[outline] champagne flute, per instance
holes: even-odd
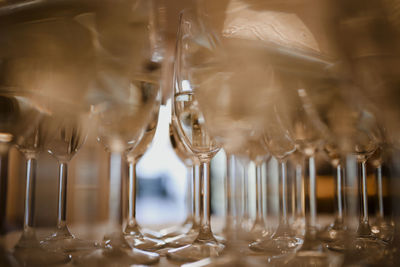
[[[50,128],[53,133],[46,145],[47,152],[57,160],[59,167],[57,219],[57,231],[41,241],[41,245],[47,250],[51,251],[66,252],[64,253],[87,251],[95,248],[95,243],[79,239],[70,233],[67,224],[67,195],[68,173],[68,165],[70,161],[79,150],[84,143],[87,135],[87,128],[85,125],[88,121],[87,111],[84,110],[83,107],[79,107],[65,103],[59,102],[52,108],[53,112],[46,122],[46,126]]]
[[[127,151],[125,156],[128,166],[128,213],[127,224],[125,227],[124,232],[125,238],[131,246],[137,248],[148,251],[154,251],[161,248],[166,244],[161,240],[148,237],[144,234],[142,232],[141,228],[137,222],[136,217],[136,188],[137,184],[136,177],[136,164],[147,150],[151,143],[155,134],[158,120],[159,103],[155,103],[151,120],[147,126],[143,136],[136,146]]]
[[[209,135],[205,126],[204,118],[198,106],[196,91],[190,74],[195,66],[193,66],[191,60],[195,60],[198,52],[201,52],[202,47],[197,43],[196,37],[196,25],[191,14],[186,11],[181,14],[177,40],[174,82],[175,86],[174,91],[173,119],[180,139],[184,144],[198,159],[200,163],[200,185],[198,193],[200,197],[200,227],[198,235],[192,244],[180,248],[172,249],[167,253],[167,257],[172,260],[179,261],[196,261],[211,256],[219,255],[223,247],[215,238],[211,230],[210,221],[210,159],[218,152],[219,148],[216,143]]]

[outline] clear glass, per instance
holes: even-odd
[[[147,251],[155,251],[162,248],[165,244],[164,241],[154,238],[148,237],[142,232],[141,228],[136,219],[136,189],[137,185],[136,176],[136,164],[144,154],[146,152],[152,141],[157,127],[158,118],[159,104],[154,105],[154,109],[151,121],[147,127],[143,136],[134,148],[127,152],[126,158],[128,166],[128,181],[127,185],[128,197],[128,212],[127,225],[125,226],[124,233],[126,239],[131,246],[140,249]]]
[[[186,11],[181,14],[177,39],[176,54],[176,60],[174,68],[175,73],[174,78],[174,99],[172,120],[176,127],[179,137],[182,142],[197,158],[199,162],[199,184],[198,193],[200,200],[199,202],[200,226],[199,232],[192,244],[179,248],[168,251],[167,256],[171,260],[187,262],[200,260],[212,256],[217,256],[223,250],[223,245],[219,243],[212,233],[210,223],[210,159],[217,153],[219,149],[214,140],[208,134],[203,115],[199,109],[193,82],[190,73],[195,70],[195,62],[191,62],[192,56],[201,51],[202,47],[198,46],[195,41],[195,33],[197,25],[193,15]]]
[[[68,173],[68,164],[73,157],[85,142],[87,130],[83,124],[88,123],[87,117],[83,113],[79,113],[79,108],[74,106],[62,105],[58,104],[52,116],[46,120],[46,126],[51,134],[46,145],[48,152],[58,161],[59,167],[58,194],[57,217],[57,230],[48,237],[41,241],[41,244],[46,250],[66,253],[88,251],[96,248],[96,243],[79,239],[74,236],[70,231],[67,225],[67,195]]]
[[[96,83],[89,95],[93,104],[92,111],[96,119],[99,141],[110,154],[109,192],[108,211],[108,224],[101,248],[76,260],[77,264],[84,266],[130,266],[136,264],[153,264],[159,261],[159,255],[131,247],[126,240],[123,232],[122,175],[126,167],[126,156],[129,151],[135,148],[143,136],[149,123],[153,119],[154,107],[159,103],[159,84],[162,55],[162,51],[158,45],[158,29],[154,28],[158,18],[155,2],[151,1],[122,0],[117,2],[105,0],[99,3],[102,12],[97,13],[91,26],[95,33],[94,37],[99,49],[96,70],[98,71]]]
[[[255,213],[256,213],[252,227],[249,232],[252,237],[252,241],[257,241],[260,239],[268,237],[272,234],[270,229],[268,229],[267,224],[265,220],[264,209],[264,201],[265,201],[264,197],[265,193],[263,189],[263,176],[262,174],[263,162],[255,162],[256,176],[255,175],[256,183],[256,193],[255,197],[256,197]],[[265,178],[268,179],[268,177]]]
[[[388,153],[388,151],[384,151],[384,146],[378,148],[369,160],[371,166],[375,168],[375,172],[376,196],[376,213],[374,222],[371,226],[371,230],[374,234],[374,235],[383,240],[390,243],[393,239],[394,235],[394,226],[393,222],[388,215],[385,214],[384,203],[384,199],[383,190],[384,192],[383,175],[384,155]],[[386,146],[388,150],[389,148]]]
[[[195,172],[194,164],[197,160],[194,156],[184,145],[180,140],[175,126],[171,123],[169,126],[169,132],[170,142],[176,154],[185,165],[187,168],[187,181],[186,198],[187,216],[185,220],[181,225],[161,230],[160,232],[164,238],[166,238],[169,240],[166,240],[169,246],[173,244],[175,240],[179,240],[185,237],[187,233],[193,229],[197,230],[198,225],[196,215],[196,202],[197,198],[195,196],[196,189]]]
[[[283,256],[288,253],[293,253],[301,244],[302,240],[296,236],[296,234],[289,225],[288,210],[288,188],[286,161],[288,156],[292,154],[295,150],[295,144],[286,127],[284,118],[279,113],[277,107],[273,107],[270,111],[268,117],[268,121],[269,125],[264,129],[264,139],[269,152],[278,160],[279,164],[279,225],[270,238],[268,236],[250,244],[251,249],[257,252],[261,252],[268,255],[269,257],[276,258]]]
[[[345,207],[344,202],[344,172],[340,155],[338,154],[338,150],[337,146],[330,144],[325,144],[325,151],[329,158],[331,164],[335,170],[334,176],[335,180],[335,202],[334,221],[318,234],[320,239],[326,242],[326,246],[330,249],[336,251],[342,251],[345,249],[346,243],[347,226],[344,220]]]
[[[60,253],[54,252],[49,252],[43,249],[40,245],[33,225],[34,221],[35,192],[36,180],[37,157],[39,152],[43,149],[45,133],[41,132],[43,131],[42,125],[38,125],[32,133],[19,139],[17,144],[18,148],[24,155],[26,159],[26,181],[25,200],[24,223],[22,234],[14,249],[14,256],[19,263],[23,265],[29,265],[60,264],[68,262],[71,256]]]

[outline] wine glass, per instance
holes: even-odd
[[[384,204],[383,195],[383,179],[382,166],[384,163],[384,158],[387,151],[384,150],[387,145],[381,144],[372,156],[368,162],[375,168],[375,179],[377,191],[377,208],[376,217],[374,222],[371,226],[371,230],[374,234],[374,235],[383,240],[387,242],[392,241],[394,232],[394,228],[393,224],[390,219],[385,216]]]
[[[263,179],[262,170],[264,162],[268,162],[270,158],[270,153],[266,149],[265,144],[261,141],[255,142],[253,141],[248,144],[249,159],[253,161],[255,166],[255,186],[256,184],[255,193],[255,197],[256,201],[255,206],[255,216],[254,221],[249,232],[252,239],[251,241],[257,241],[261,239],[271,235],[271,233],[267,226],[264,216],[264,200]]]
[[[191,200],[190,198],[191,211],[190,218],[189,216],[180,228],[184,228],[179,231],[185,231],[178,235],[169,237],[167,235],[165,239],[168,247],[180,247],[192,244],[199,232],[199,227],[198,206],[198,200],[199,202],[197,186],[198,188],[198,165],[199,167],[198,161],[194,154],[190,152],[190,151],[181,141],[176,128],[175,121],[172,121],[170,125],[169,131],[171,144],[175,152],[178,156],[185,164],[187,167],[188,176],[191,181]],[[187,221],[191,218],[190,229],[186,230]],[[180,230],[175,230],[176,233]]]
[[[330,78],[329,73],[330,60],[319,53],[315,53],[305,50],[297,50],[298,55],[308,55],[311,57],[295,58],[288,54],[282,56],[281,68],[282,94],[288,106],[287,113],[292,131],[292,135],[296,145],[296,149],[304,155],[308,162],[304,181],[305,187],[305,231],[303,244],[296,252],[294,256],[288,260],[288,264],[297,264],[301,265],[314,264],[317,266],[333,265],[338,264],[339,259],[332,253],[325,252],[320,240],[317,237],[316,215],[317,211],[316,184],[316,170],[314,157],[317,150],[320,146],[322,142],[322,137],[329,135],[329,130],[319,116],[316,108],[316,104],[320,104],[321,98],[319,97],[321,93],[329,90],[330,86],[334,81]],[[304,65],[300,69],[298,64]],[[286,63],[293,61],[291,65]]]
[[[330,162],[335,171],[334,175],[335,179],[335,198],[336,202],[334,208],[335,206],[334,222],[327,226],[323,231],[319,233],[319,237],[325,242],[328,248],[337,251],[343,251],[345,248],[346,237],[347,231],[347,227],[344,221],[344,207],[345,209],[344,200],[344,175],[342,159],[339,149],[334,142],[328,141],[324,146],[324,150],[328,156]]]
[[[124,232],[125,238],[131,246],[137,248],[148,251],[154,251],[161,248],[166,244],[161,240],[148,237],[144,234],[142,232],[141,228],[137,222],[136,217],[136,188],[137,184],[136,179],[136,164],[145,153],[152,141],[156,130],[158,120],[159,102],[154,104],[154,108],[151,120],[147,126],[143,136],[140,141],[138,141],[136,146],[127,151],[125,156],[128,166],[128,213],[127,224],[125,227]]]
[[[67,224],[67,195],[68,173],[68,165],[70,161],[79,150],[84,143],[87,135],[87,126],[84,125],[89,123],[88,111],[82,107],[59,101],[52,108],[52,114],[46,121],[46,127],[50,128],[52,133],[45,147],[49,153],[57,160],[59,167],[58,194],[57,219],[57,231],[41,241],[41,245],[47,250],[51,251],[66,252],[64,253],[87,251],[95,248],[96,243],[79,239],[70,233]]]
[[[268,147],[268,151],[278,160],[279,167],[279,205],[280,209],[279,218],[279,225],[271,237],[267,237],[254,242],[250,246],[251,249],[258,252],[262,252],[272,257],[279,257],[288,253],[292,253],[301,245],[302,241],[295,233],[289,225],[288,212],[288,187],[286,162],[289,155],[290,155],[296,150],[295,143],[291,136],[287,122],[275,105],[269,113],[268,120],[269,125],[266,128],[264,133],[266,146]]]
[[[200,163],[199,169],[200,173],[200,185],[198,194],[200,198],[200,227],[198,235],[192,244],[188,245],[168,251],[167,256],[169,259],[177,261],[196,261],[211,256],[218,255],[224,247],[218,242],[211,231],[210,220],[210,159],[218,152],[219,148],[214,140],[209,135],[205,126],[204,118],[199,108],[195,86],[192,79],[192,74],[196,66],[194,61],[202,52],[206,52],[205,48],[200,45],[195,38],[199,30],[198,26],[193,18],[193,15],[185,11],[181,14],[177,39],[176,54],[176,60],[174,68],[174,99],[172,120],[176,127],[179,138],[182,142],[198,159]]]
[[[101,248],[76,260],[77,264],[84,266],[130,266],[134,264],[153,264],[159,261],[159,254],[144,251],[130,246],[125,238],[123,231],[122,187],[123,181],[122,169],[125,165],[127,153],[137,146],[144,134],[147,126],[151,120],[154,113],[154,106],[158,104],[161,51],[154,45],[152,36],[157,33],[153,27],[153,19],[157,18],[152,9],[152,1],[138,1],[124,0],[117,3],[113,1],[99,1],[99,10],[94,18],[88,18],[90,27],[93,27],[94,37],[97,44],[97,79],[87,97],[92,104],[92,111],[98,127],[98,140],[103,145],[110,156],[109,191],[108,212],[109,218]]]
[[[350,261],[355,260],[369,262],[375,262],[384,257],[383,252],[387,244],[374,236],[370,228],[368,209],[367,178],[366,160],[373,155],[382,139],[379,125],[374,115],[365,103],[361,101],[356,105],[351,106],[346,103],[342,105],[338,105],[332,113],[336,113],[336,119],[335,121],[341,130],[336,129],[336,132],[340,132],[342,140],[340,148],[356,156],[358,167],[358,177],[360,193],[361,211],[355,240],[351,243],[350,250],[352,254]],[[340,122],[337,121],[339,117],[343,120]],[[339,107],[343,113],[338,113]],[[347,114],[344,112],[351,112]]]
[[[48,139],[49,131],[44,122],[45,118],[50,115],[45,103],[46,96],[26,91],[27,92],[12,92],[11,95],[16,101],[18,105],[17,109],[19,110],[18,119],[15,121],[16,127],[15,143],[18,149],[26,157],[26,183],[25,200],[24,225],[22,234],[18,242],[14,248],[14,256],[19,263],[23,265],[27,265],[60,264],[70,261],[70,256],[62,253],[48,252],[41,247],[37,238],[33,223],[34,223],[35,188],[36,180],[37,159],[40,152],[44,149],[45,143]],[[27,130],[26,126],[27,124],[31,125]]]

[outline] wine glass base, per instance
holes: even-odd
[[[186,262],[191,262],[198,261],[205,258],[219,256],[224,247],[223,245],[215,241],[198,241],[196,240],[193,244],[187,245],[183,247],[169,250],[167,254],[167,258],[173,261]]]
[[[318,238],[324,242],[325,243],[325,247],[333,251],[341,252],[345,250],[345,246],[347,238],[348,232],[346,228],[347,227],[341,226],[331,225],[322,231],[318,234]]]
[[[141,231],[141,233],[147,237],[155,239],[160,239],[164,237],[162,233],[157,231],[152,230],[150,229],[142,228]]]
[[[55,235],[53,235],[40,242],[41,245],[45,250],[55,252],[62,252],[67,253],[76,252],[80,252],[93,250],[99,247],[97,243],[79,239],[72,236],[68,237],[59,237]]]
[[[86,267],[129,267],[133,265],[150,265],[155,264],[159,262],[159,255],[155,253],[149,252],[134,248],[106,248],[98,249],[84,256],[74,260],[74,264],[79,266]]]
[[[132,247],[146,251],[155,251],[163,248],[166,244],[165,242],[161,240],[155,239],[141,235],[137,236],[131,235],[125,235],[125,238],[129,245]]]
[[[381,240],[372,236],[366,236],[364,237],[356,237],[354,241],[351,243],[345,256],[346,263],[353,263],[369,265],[379,264],[378,263],[385,259],[388,246],[388,243]]]
[[[266,262],[265,258],[259,258],[243,256],[238,256],[238,254],[233,255],[229,254],[227,254],[214,258],[210,257],[202,260],[190,263],[183,264],[182,267],[218,267],[242,267],[253,266],[251,267],[265,266]]]
[[[160,234],[162,235],[162,238],[169,238],[177,236],[188,233],[191,229],[193,225],[192,221],[189,221],[184,223],[180,226],[174,226],[164,229],[160,230]]]
[[[23,266],[48,266],[61,264],[65,264],[71,260],[71,256],[60,253],[54,252],[49,252],[39,247],[34,246],[30,248],[16,248],[13,254],[14,257],[19,264]]]
[[[282,256],[288,253],[294,253],[299,247],[302,243],[302,240],[298,238],[289,236],[281,236],[270,239],[264,239],[250,244],[250,249],[256,252],[260,252],[269,256],[277,257]]]
[[[167,238],[165,240],[167,248],[168,247],[173,248],[177,248],[192,244],[198,235],[198,231],[197,231],[193,229],[188,232],[188,233],[180,235],[175,237]]]
[[[394,226],[391,224],[385,221],[378,221],[376,225],[371,226],[371,230],[374,236],[386,242],[390,242],[393,240],[394,234]]]
[[[336,267],[341,266],[343,260],[341,255],[339,254],[328,253],[323,251],[311,250],[300,250],[286,261],[287,266],[306,267]]]

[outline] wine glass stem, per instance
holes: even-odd
[[[302,218],[303,217],[305,212],[304,209],[305,205],[304,200],[304,181],[302,173],[303,166],[300,164],[296,164],[295,170],[296,188],[296,210],[297,216],[301,217]]]
[[[35,195],[36,174],[37,162],[36,158],[32,157],[28,157],[27,159],[26,172],[27,170],[26,177],[26,185],[25,200],[24,223],[24,231],[29,229],[28,228],[33,228],[34,218]]]
[[[382,167],[380,164],[376,169],[376,174],[375,172],[376,178],[377,188],[378,206],[378,215],[380,218],[384,218],[384,209],[383,198],[383,194],[382,175]]]
[[[200,163],[200,186],[199,190],[200,198],[200,231],[197,239],[203,240],[207,240],[214,239],[211,231],[210,222],[210,165],[209,161],[204,161]]]
[[[256,169],[256,215],[255,222],[262,222],[264,221],[263,216],[263,208],[262,189],[262,164],[258,163],[257,163],[255,167]]]
[[[201,189],[200,184],[200,166],[199,164],[195,164],[194,167],[194,185],[193,189],[194,203],[194,209],[195,223],[192,228],[197,230],[200,225],[200,221],[201,217],[200,210],[201,203],[200,202]]]
[[[342,184],[343,180],[342,173],[343,173],[341,165],[339,164],[336,168],[336,189],[337,207],[336,222],[342,223],[343,221],[343,186]]]
[[[109,211],[108,209],[109,217],[108,234],[117,233],[119,234],[122,230],[123,215],[122,214],[122,175],[123,157],[121,153],[117,152],[112,152],[110,155],[110,162],[109,185],[109,201],[108,205]]]
[[[59,165],[59,183],[58,200],[57,221],[57,228],[60,229],[66,228],[66,224],[67,202],[67,188],[68,168],[68,164],[65,162],[60,162]]]
[[[309,193],[308,191],[309,199],[309,212],[308,216],[306,216],[308,227],[314,228],[316,225],[316,208],[317,210],[316,203],[316,177],[315,162],[314,157],[309,157],[309,176],[308,187]]]
[[[128,225],[132,225],[131,226],[136,224],[136,161],[132,161],[127,164],[129,165],[128,174],[129,179],[128,182]]]
[[[193,204],[193,198],[194,200],[192,193],[193,183],[194,185],[193,181],[192,176],[193,178],[193,167],[189,165],[185,167],[187,168],[186,188],[186,214],[187,212],[186,218],[187,216],[186,220],[193,218],[193,209],[194,211]]]
[[[286,166],[286,162],[281,160],[280,165],[280,173],[279,186],[280,196],[279,200],[280,206],[280,224],[281,226],[285,226],[288,224],[287,217],[287,183]]]
[[[361,200],[362,205],[361,214],[361,221],[366,227],[369,223],[368,210],[368,198],[366,170],[366,163],[365,161],[361,161],[360,163],[359,161],[359,166],[361,174],[361,191],[362,195]]]
[[[225,197],[226,205],[225,209],[226,214],[225,219],[225,230],[229,231],[231,227],[232,221],[231,223],[232,217],[232,199],[231,189],[232,181],[234,173],[234,159],[232,154],[227,154],[226,156],[227,160],[227,166],[225,180]]]
[[[0,146],[0,235],[5,234],[6,230],[5,227],[6,211],[7,195],[8,173],[8,158],[9,152],[8,145],[4,145],[8,147],[5,147],[3,150]],[[4,144],[0,144],[1,147]]]
[[[248,167],[249,163],[246,161],[244,161],[243,170],[244,175],[243,176],[243,218],[242,218],[244,223],[248,223],[247,222],[249,218],[249,212],[248,193]]]

